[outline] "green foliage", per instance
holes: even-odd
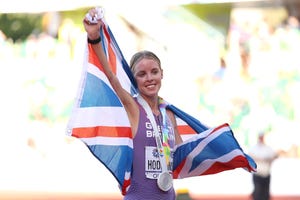
[[[7,37],[11,38],[14,42],[19,41],[23,41],[32,33],[37,33],[41,32],[41,14],[1,14],[0,17],[0,29]]]
[[[31,34],[39,34],[44,31],[43,30],[43,18],[45,14],[46,13],[40,13],[36,14],[32,13],[8,13],[10,14],[4,13],[6,14],[0,14],[0,29],[7,37],[12,39],[14,42],[19,41],[24,41]],[[81,25],[82,21],[82,17],[86,13],[88,9],[86,8],[82,8],[82,9],[67,11],[60,11],[59,14],[60,14],[62,19],[69,18],[77,25]]]

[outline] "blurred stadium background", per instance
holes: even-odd
[[[79,82],[82,64],[84,45],[86,38],[82,23],[82,18],[90,7],[101,6],[105,9],[105,17],[116,38],[125,57],[129,60],[131,55],[138,50],[148,49],[157,53],[161,59],[165,73],[161,95],[170,102],[194,116],[210,127],[225,122],[231,125],[237,139],[245,151],[256,142],[256,136],[261,131],[267,131],[267,143],[280,152],[280,158],[274,162],[271,188],[272,196],[277,197],[300,199],[300,191],[297,184],[300,180],[299,168],[300,164],[300,96],[298,91],[300,87],[300,61],[299,57],[300,43],[300,0],[284,0],[220,1],[206,0],[151,1],[147,2],[130,0],[121,2],[104,0],[73,1],[65,0],[42,1],[38,0],[11,0],[0,3],[0,56],[1,82],[0,87],[3,92],[0,105],[1,111],[2,127],[0,145],[0,199],[66,199],[70,197],[81,199],[121,199],[118,188],[113,178],[101,164],[91,156],[83,144],[76,139],[65,136],[65,130]],[[216,195],[219,199],[248,197],[252,190],[251,175],[242,170],[234,170],[214,175],[175,181],[177,191],[188,191],[194,199]]]

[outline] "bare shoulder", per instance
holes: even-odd
[[[177,127],[177,123],[176,120],[175,115],[171,110],[167,109],[167,114],[170,119],[172,123],[175,136],[176,145],[177,144],[183,143],[181,142],[183,141],[180,135]]]
[[[176,127],[177,126],[176,119],[174,114],[171,110],[167,109],[166,111],[168,116],[170,119],[174,127],[175,126]]]

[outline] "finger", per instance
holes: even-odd
[[[93,17],[95,16],[97,12],[95,8],[93,8],[89,10],[90,15]]]
[[[89,25],[90,25],[90,21],[86,18],[84,18],[83,21],[84,24]]]

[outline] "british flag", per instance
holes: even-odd
[[[101,65],[90,45],[87,44],[81,79],[74,105],[67,128],[67,134],[74,137],[78,138],[85,143],[92,153],[112,174],[117,180],[123,195],[125,195],[127,190],[130,185],[130,176],[132,167],[133,155],[133,149],[132,134],[129,121],[123,105],[112,88],[102,69]],[[179,132],[183,138],[188,138],[181,145],[177,147],[174,153],[174,170],[173,177],[178,179],[201,175],[214,174],[223,171],[238,168],[244,168],[250,172],[256,171],[256,165],[252,158],[245,154],[235,138],[228,124],[224,124],[215,128],[209,128],[204,125],[198,120],[171,104],[168,104],[167,109],[171,110],[175,113]],[[103,24],[101,28],[100,33],[102,40],[102,44],[111,67],[121,82],[122,86],[133,95],[137,94],[136,86],[129,67],[107,23],[103,19]]]

